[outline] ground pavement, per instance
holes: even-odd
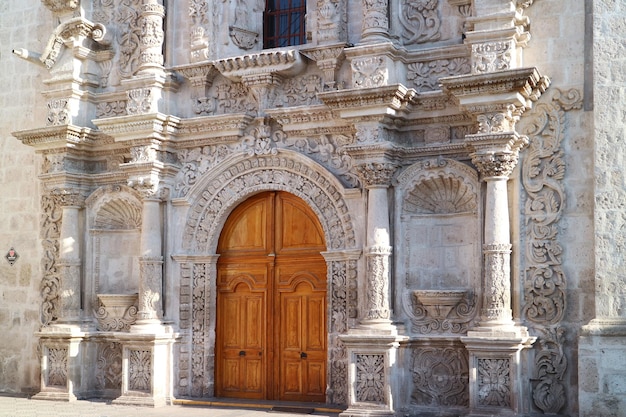
[[[291,404],[250,404],[245,407],[215,402],[208,402],[200,403],[179,401],[176,405],[154,408],[116,405],[101,401],[85,401],[65,402],[37,400],[21,397],[4,396],[0,395],[0,417],[167,417],[285,417],[295,417],[318,416],[337,417],[336,410],[320,407],[313,409],[294,409]]]

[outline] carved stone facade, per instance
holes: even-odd
[[[24,5],[10,4],[0,15],[0,27],[16,27],[15,34],[0,32],[0,43],[13,42],[12,70],[1,71],[15,105],[5,100],[0,132],[6,137],[0,169],[8,194],[0,202],[11,228],[0,230],[21,258],[1,271],[8,285],[1,293],[0,324],[26,348],[0,350],[0,391],[27,391],[43,399],[107,398],[118,404],[162,406],[181,398],[206,400],[220,393],[220,273],[220,238],[236,208],[264,192],[289,192],[314,213],[324,240],[325,294],[321,325],[326,329],[322,395],[326,402],[344,408],[343,416],[496,415],[618,415],[626,414],[624,352],[626,293],[621,261],[624,197],[621,88],[607,77],[624,72],[608,50],[626,35],[617,29],[605,34],[613,14],[626,15],[599,2],[577,2],[568,9],[558,0],[306,0],[305,44],[264,49],[263,0],[180,0],[181,4],[159,0],[24,0]],[[268,379],[270,388],[259,400],[282,401],[279,378]],[[27,10],[40,25],[32,34],[18,18]]]

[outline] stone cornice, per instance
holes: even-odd
[[[537,100],[550,84],[550,80],[546,76],[541,76],[536,68],[530,67],[479,74],[464,75],[441,78],[440,82],[445,90],[455,97],[463,108],[473,113],[481,113],[483,108],[497,106],[504,106],[513,105],[522,112],[531,107],[532,103]]]
[[[98,119],[93,120],[94,124],[104,133],[112,137],[117,141],[150,141],[154,139],[161,140],[165,140],[176,135],[180,124],[180,119],[174,116],[157,113],[150,113],[148,114],[141,114]]]
[[[177,138],[177,142],[190,141],[194,141],[206,139],[221,139],[222,141],[227,138],[241,137],[246,129],[254,119],[252,116],[243,113],[237,114],[206,116],[180,120]]]
[[[416,100],[417,93],[413,88],[408,88],[401,84],[394,85],[368,88],[351,89],[318,93],[318,98],[343,118],[351,119],[371,116],[390,117],[404,117],[409,111],[411,106]]]
[[[297,130],[310,130],[334,128],[343,128],[347,126],[346,122],[336,118],[332,111],[322,104],[317,106],[313,106],[289,108],[276,108],[266,110],[266,114],[274,119],[281,124],[283,131],[290,132]]]
[[[294,75],[300,72],[305,66],[300,54],[297,50],[277,50],[275,51],[266,51],[229,58],[222,59],[214,62],[213,64],[219,71],[224,76],[234,81],[239,81],[243,78],[266,74],[273,74],[281,76]]]
[[[61,148],[90,148],[94,146],[96,142],[96,132],[89,128],[72,125],[61,125],[14,132],[11,133],[23,143],[34,148],[39,151],[42,151]]]

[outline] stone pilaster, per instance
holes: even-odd
[[[470,383],[470,408],[472,416],[503,415],[522,412],[522,402],[523,382],[521,378],[521,355],[523,350],[531,346],[536,338],[530,337],[526,328],[515,324],[512,317],[511,302],[512,297],[510,265],[511,243],[510,239],[507,182],[518,161],[520,150],[528,144],[528,139],[515,131],[515,123],[548,86],[548,80],[540,76],[535,68],[512,70],[493,73],[444,78],[441,83],[459,102],[462,108],[474,116],[478,124],[478,133],[465,136],[465,141],[473,163],[486,183],[483,254],[482,306],[479,324],[468,331],[467,336],[461,338],[469,353]]]

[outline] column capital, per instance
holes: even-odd
[[[390,162],[379,162],[374,161],[370,162],[365,162],[361,163],[356,166],[357,175],[359,176],[366,188],[386,188],[390,186],[394,174],[398,168],[397,164]]]

